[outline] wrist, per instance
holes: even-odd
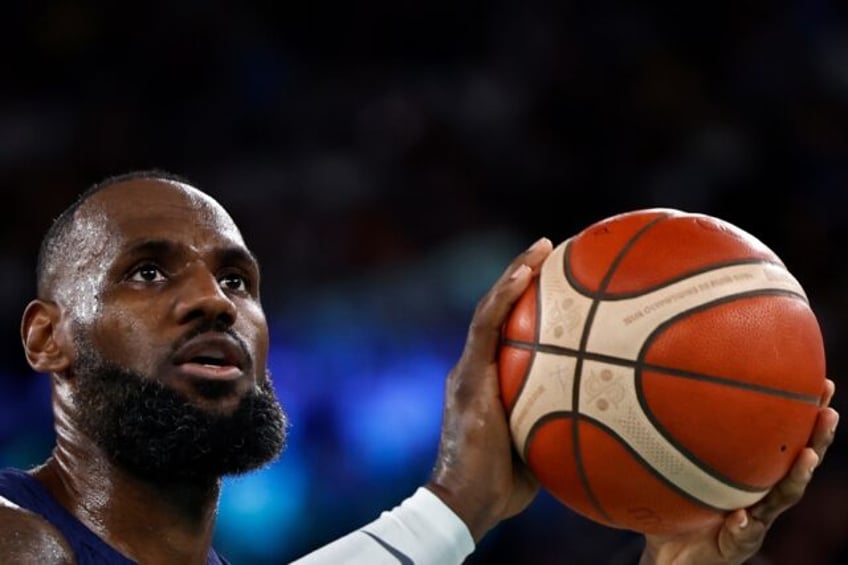
[[[475,543],[479,542],[489,530],[497,524],[498,520],[493,518],[493,513],[489,505],[485,505],[478,500],[465,489],[448,486],[435,480],[431,480],[424,486],[438,497],[467,527]]]

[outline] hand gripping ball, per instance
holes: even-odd
[[[752,235],[718,218],[668,209],[648,209],[619,214],[596,223],[558,245],[544,263],[537,279],[518,301],[504,327],[499,355],[500,387],[515,447],[543,486],[556,499],[583,516],[609,526],[651,534],[676,533],[718,522],[725,512],[757,503],[788,470],[811,435],[825,381],[825,356],[821,331],[803,288],[775,253]]]

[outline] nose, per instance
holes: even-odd
[[[180,324],[189,323],[198,319],[208,321],[213,321],[229,327],[235,323],[237,312],[236,306],[230,298],[221,287],[216,276],[205,268],[197,267],[182,283],[174,309],[175,316]]]

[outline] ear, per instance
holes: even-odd
[[[67,369],[70,365],[71,360],[68,353],[62,345],[68,342],[62,331],[60,322],[61,314],[59,307],[54,303],[41,300],[34,300],[28,304],[23,314],[21,324],[21,336],[25,354],[29,364],[35,371],[43,373],[59,373]]]

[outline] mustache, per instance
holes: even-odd
[[[230,324],[217,318],[215,319],[205,319],[201,321],[194,327],[189,330],[173,343],[171,347],[171,355],[175,355],[176,353],[185,343],[198,336],[207,333],[222,333],[232,338],[241,351],[248,363],[249,367],[245,367],[245,369],[253,368],[254,364],[253,356],[246,342],[235,332]]]

